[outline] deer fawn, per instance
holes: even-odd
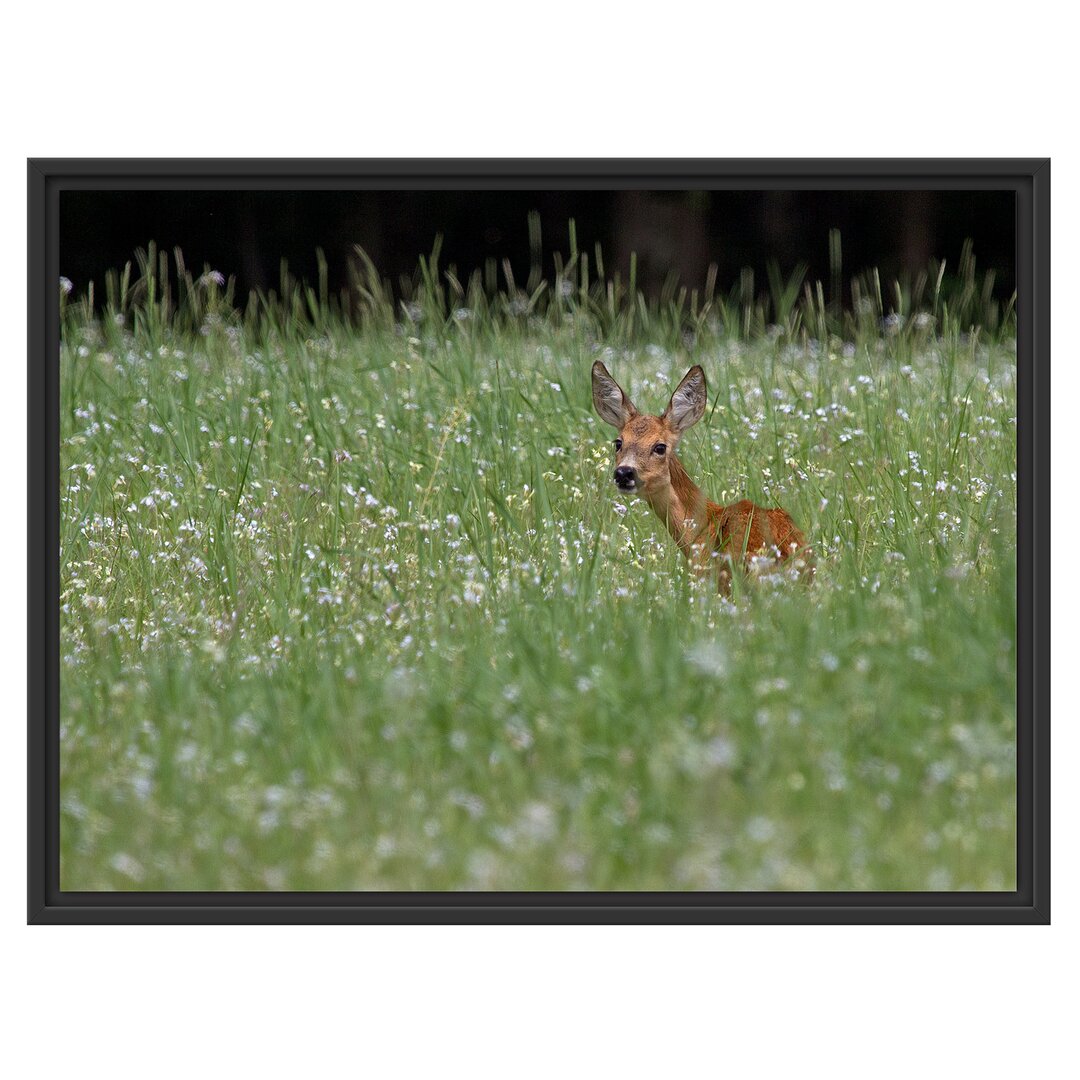
[[[718,565],[719,591],[726,596],[730,592],[732,568],[737,562],[748,568],[755,557],[765,556],[774,566],[792,559],[806,581],[813,580],[813,557],[804,536],[783,508],[762,508],[745,499],[726,506],[710,502],[693,482],[674,453],[682,434],[702,418],[708,398],[705,374],[699,364],[692,367],[676,388],[664,412],[658,416],[641,414],[599,360],[592,367],[592,395],[597,414],[620,433],[614,443],[616,458],[613,480],[620,492],[640,494],[662,521],[685,556],[701,574]]]

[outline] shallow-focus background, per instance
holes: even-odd
[[[134,251],[152,241],[167,252],[179,246],[192,268],[207,264],[237,279],[238,295],[278,287],[282,258],[296,275],[314,281],[318,272],[316,248],[325,252],[329,290],[348,287],[347,262],[359,244],[397,292],[402,276],[410,277],[438,234],[442,239],[442,262],[462,280],[493,265],[499,279],[507,260],[517,281],[524,282],[537,261],[550,274],[555,254],[566,254],[571,220],[576,228],[578,246],[593,259],[596,244],[603,250],[607,276],[629,277],[631,252],[635,254],[637,286],[654,299],[673,275],[689,289],[702,288],[714,263],[719,286],[726,290],[748,269],[762,282],[772,261],[788,272],[805,264],[808,277],[831,286],[838,270],[829,232],[841,237],[844,273],[838,274],[839,291],[847,296],[848,276],[875,268],[885,280],[919,275],[932,257],[948,260],[947,272],[955,271],[964,242],[973,239],[980,266],[992,273],[994,296],[1006,301],[1014,289],[1015,214],[1012,192],[974,191],[541,191],[435,192],[100,191],[62,193],[60,270],[80,290],[131,259]],[[535,236],[528,229],[529,215],[536,215]]]

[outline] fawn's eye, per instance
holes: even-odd
[[[662,456],[666,453],[667,448],[666,444],[658,443],[653,448],[653,453]]]
[[[616,452],[620,451],[622,447],[622,440],[617,438],[614,442],[614,448]]]

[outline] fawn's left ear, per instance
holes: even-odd
[[[708,397],[706,380],[704,372],[700,365],[695,365],[686,374],[674,392],[662,417],[673,431],[680,434],[698,422],[704,414]]]

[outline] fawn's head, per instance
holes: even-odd
[[[613,479],[620,491],[654,497],[671,483],[668,457],[675,449],[682,434],[702,418],[707,401],[707,386],[703,369],[698,364],[691,368],[676,388],[664,412],[658,416],[641,414],[601,362],[597,360],[592,369],[592,391],[594,405],[599,416],[620,433],[614,443],[616,454]]]

